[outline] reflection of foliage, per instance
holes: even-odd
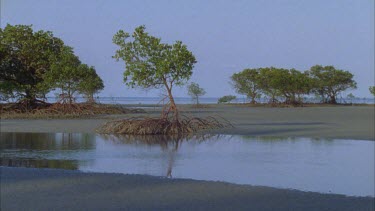
[[[243,139],[251,141],[268,142],[272,143],[277,142],[295,142],[303,140],[308,140],[313,142],[311,143],[320,143],[325,142],[329,143],[333,141],[335,139],[327,138],[313,138],[295,137],[276,136],[241,136]]]
[[[291,141],[295,141],[296,139],[295,137],[291,137],[275,136],[242,136],[243,139],[254,141],[271,142],[276,142]]]
[[[76,160],[54,159],[43,159],[43,155],[46,155],[57,152],[62,153],[66,153],[72,150],[89,150],[95,148],[95,134],[65,133],[1,133],[0,138],[0,151],[2,152],[0,158],[0,165],[4,166],[21,167],[44,168],[54,168],[75,170],[78,169],[78,161]]]
[[[114,135],[102,134],[101,137],[105,140],[111,141],[111,142],[119,144],[133,144],[148,145],[152,146],[159,145],[163,151],[167,153],[168,159],[167,169],[165,175],[167,177],[172,177],[172,170],[177,152],[182,142],[189,142],[194,141],[199,143],[207,140],[218,139],[222,136],[220,135],[203,134],[199,135],[183,135],[185,136],[179,135],[136,135],[138,136],[130,135],[118,134]]]
[[[62,169],[77,170],[78,168],[78,161],[74,160],[41,160],[35,159],[15,158],[0,158],[0,166],[17,167],[38,168],[53,168]]]
[[[201,134],[171,135],[139,135],[117,134],[101,134],[100,136],[105,140],[112,141],[110,142],[121,144],[137,144],[156,145],[160,145],[163,149],[167,149],[170,144],[174,145],[175,143],[179,143],[191,141],[198,142],[203,142],[209,139],[219,139],[222,135],[205,134]]]
[[[0,146],[0,150],[7,149],[17,149],[40,150],[64,150],[87,149],[94,149],[94,140],[95,136],[92,134],[83,134],[63,133],[59,134],[49,133],[1,133],[0,138],[1,139]]]

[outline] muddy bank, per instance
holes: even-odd
[[[197,109],[190,106],[185,105],[180,107],[183,114],[201,117],[210,116],[220,116],[230,121],[236,127],[212,131],[213,133],[232,134],[259,136],[281,136],[304,137],[329,138],[351,139],[374,140],[375,138],[374,126],[375,112],[374,107],[368,106],[344,106],[320,107],[280,108],[253,107],[229,105],[209,105],[208,108],[201,108]],[[113,119],[125,118],[133,116],[145,116],[152,117],[159,116],[160,107],[153,107],[146,108],[147,114],[107,115],[100,115],[87,119],[65,119],[29,120],[31,119],[19,120],[12,119],[0,121],[1,131],[6,132],[85,132],[90,133],[106,121]]]
[[[1,167],[1,210],[260,210],[338,210],[342,211],[349,210],[374,210],[374,197],[349,197],[341,195],[315,193],[256,186],[240,185],[218,182],[199,181],[186,179],[170,179],[150,176],[95,173],[84,173],[77,171],[41,169],[13,168]]]

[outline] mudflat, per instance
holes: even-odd
[[[325,194],[267,187],[240,185],[219,182],[182,179],[172,179],[142,175],[133,175],[98,173],[85,173],[78,171],[0,167],[0,210],[7,210],[308,210],[375,210],[375,197],[352,197],[334,194]],[[224,118],[231,122],[234,127],[217,130],[209,133],[252,135],[250,136],[282,136],[351,139],[375,140],[374,123],[374,106],[344,106],[322,107],[282,108],[252,107],[237,105],[210,105],[206,108],[196,108],[186,105],[181,107],[182,114],[201,117],[211,116]],[[2,119],[0,123],[1,132],[62,132],[73,133],[77,132],[92,133],[103,123],[110,120],[138,116],[154,117],[159,115],[160,108],[151,106],[146,109],[148,114],[106,115],[77,119]]]
[[[349,210],[374,210],[374,197],[349,197],[342,195],[316,193],[266,187],[243,185],[237,185],[220,182],[212,182],[183,179],[171,179],[141,175],[106,174],[100,173],[84,173],[77,171],[42,169],[12,168],[0,167],[1,175],[1,210],[255,210],[259,211],[272,210],[338,210],[342,211]]]
[[[207,116],[222,117],[231,122],[234,127],[211,131],[210,133],[246,135],[257,136],[277,136],[300,137],[328,138],[349,139],[375,140],[375,106],[335,106],[313,107],[282,108],[264,107],[253,107],[241,105],[208,105],[207,108],[195,108],[190,105],[180,106],[181,113],[190,116],[205,117]],[[142,116],[155,117],[159,116],[160,111],[160,107],[147,106],[145,109],[148,113],[144,114],[108,115],[101,115],[90,118],[72,119],[24,119],[20,120],[14,119],[3,119],[0,123],[1,131],[6,132],[66,132],[70,133],[77,132],[91,133],[106,121],[136,116]]]

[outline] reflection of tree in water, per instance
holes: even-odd
[[[200,143],[205,141],[209,139],[211,140],[215,139],[219,139],[222,135],[201,134],[203,135],[183,135],[185,136],[177,135],[142,135],[144,136],[138,135],[122,135],[118,134],[114,135],[102,134],[101,137],[105,140],[111,141],[111,142],[119,144],[134,144],[147,145],[152,146],[159,145],[164,153],[168,156],[168,163],[166,172],[165,176],[171,178],[172,176],[172,170],[178,150],[182,143],[183,142],[195,142]]]
[[[95,134],[67,133],[9,133],[5,132],[0,134],[0,150],[11,149],[37,150],[63,150],[86,149],[91,149],[95,148]]]
[[[164,152],[166,152],[168,156],[168,164],[166,176],[170,178],[172,178],[172,170],[175,160],[176,155],[178,150],[179,144],[181,142],[177,141],[172,141],[170,145],[172,145],[173,146],[169,147],[168,146],[168,142],[164,142],[167,143],[166,145],[161,145],[162,148]]]
[[[53,158],[56,153],[64,153],[65,151],[76,150],[87,150],[95,148],[95,134],[67,133],[0,133],[0,150],[1,154],[0,159],[0,165],[3,166],[26,167],[37,168],[49,168],[72,169],[78,169],[78,160],[56,159],[50,159],[52,155]]]
[[[284,143],[282,142],[287,142],[296,143],[303,140],[312,141],[310,142],[314,145],[330,145],[333,143],[334,139],[328,138],[312,138],[296,137],[276,136],[240,136],[244,139],[242,140],[257,141],[264,143],[269,143],[271,144],[277,142]]]
[[[291,141],[293,142],[298,141],[298,138],[293,137],[277,136],[253,136],[243,135],[245,136],[241,136],[244,140],[257,141],[261,141],[259,142],[265,143],[270,142],[268,143],[280,142]]]
[[[76,160],[51,160],[27,158],[0,158],[0,166],[17,167],[38,168],[53,168],[62,169],[77,170],[78,168],[78,161]]]

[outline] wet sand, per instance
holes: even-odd
[[[170,179],[140,175],[85,173],[74,171],[38,169],[13,168],[1,167],[1,202],[1,210],[374,210],[375,197],[348,197],[341,195],[315,193],[273,188],[215,182],[180,179]],[[233,124],[234,128],[216,130],[211,133],[237,134],[257,136],[282,136],[328,138],[374,140],[374,107],[366,106],[362,107],[352,106],[323,107],[283,108],[272,108],[223,105],[213,105],[208,108],[196,109],[186,105],[181,108],[184,114],[202,117],[207,116],[222,116]],[[140,116],[140,114],[115,116],[99,116],[87,119],[17,120],[1,120],[0,127],[1,132],[82,132],[89,133],[94,132],[96,128],[108,120],[133,116]],[[159,116],[159,108],[150,107],[144,116]]]
[[[13,168],[1,167],[1,210],[135,210],[255,210],[259,211],[266,210],[338,210],[342,211],[349,210],[374,210],[375,199],[371,197],[348,197],[341,195],[316,193],[256,186],[238,185],[220,182],[211,182],[183,179],[170,179],[158,177],[139,175],[105,174],[99,173],[83,173],[76,171],[41,169]]]
[[[220,116],[230,121],[235,127],[211,131],[210,133],[247,135],[256,136],[277,136],[300,137],[327,138],[352,139],[363,140],[375,140],[374,122],[375,116],[375,107],[371,106],[345,106],[323,107],[280,108],[255,107],[226,105],[210,105],[209,108],[197,109],[186,105],[181,107],[182,113],[187,115],[200,117],[211,116],[215,117]],[[32,120],[28,119],[24,120],[5,119],[0,122],[1,131],[6,132],[80,132],[91,133],[103,123],[112,119],[124,118],[132,116],[147,116],[152,117],[159,116],[160,108],[146,107],[147,114],[112,115],[98,116],[88,119],[66,119]]]

